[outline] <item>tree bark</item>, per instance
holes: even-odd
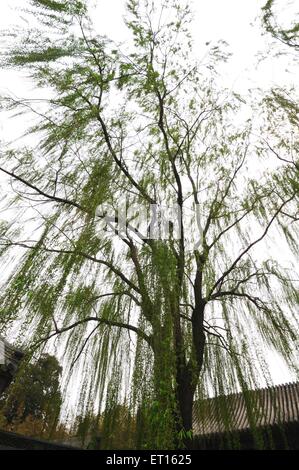
[[[193,427],[193,412],[194,396],[199,379],[203,364],[205,345],[205,338],[203,322],[204,318],[205,301],[201,301],[195,308],[192,315],[192,335],[193,339],[191,359],[186,363],[179,366],[177,376],[177,391],[178,401],[183,429],[186,432],[192,431]],[[186,437],[185,444],[187,448],[192,448],[192,439]]]
[[[178,402],[180,411],[181,421],[184,430],[188,432],[188,431],[192,430],[192,423],[193,401],[195,389],[192,383],[191,375],[186,366],[185,371],[181,374],[177,381],[178,391],[177,396],[178,394]]]

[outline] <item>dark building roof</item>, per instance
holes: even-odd
[[[68,445],[50,442],[44,440],[31,438],[29,437],[14,433],[0,430],[0,450],[81,450],[81,449]]]
[[[239,393],[207,399],[195,404],[193,417],[194,427],[194,435],[203,436],[230,431],[243,431],[253,427],[264,427],[296,422],[299,423],[299,382],[276,386],[249,391],[244,394]]]

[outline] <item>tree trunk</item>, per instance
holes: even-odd
[[[178,401],[180,412],[181,420],[183,428],[186,432],[192,430],[192,421],[193,401],[195,389],[192,385],[191,375],[187,369],[183,372],[178,380]]]
[[[174,308],[174,314],[173,334],[175,346],[176,392],[176,404],[169,402],[169,393],[161,392],[160,387],[162,376],[164,381],[170,383],[171,379],[167,365],[167,358],[169,355],[169,341],[164,341],[169,339],[170,331],[160,326],[153,336],[154,368],[155,386],[158,400],[163,407],[172,406],[177,434],[178,443],[182,444],[182,438],[178,436],[183,430],[183,445],[189,449],[193,448],[191,434],[193,426],[193,407],[194,397],[202,368],[203,362],[205,343],[205,337],[203,325],[205,302],[201,301],[194,309],[192,316],[192,349],[190,358],[187,361],[183,335],[181,328],[179,310]],[[190,433],[189,437],[186,433]]]
[[[192,320],[192,335],[193,339],[191,359],[188,362],[180,363],[178,367],[177,378],[177,394],[182,426],[184,431],[187,432],[192,431],[193,427],[193,405],[195,392],[199,379],[203,364],[205,344],[205,337],[203,324],[205,303],[201,302],[193,311]],[[192,439],[186,437],[185,442],[187,448],[192,448]],[[178,363],[180,362],[178,357]]]

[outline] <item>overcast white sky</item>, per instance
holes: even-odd
[[[287,72],[288,60],[282,57],[278,60],[268,59],[258,65],[257,53],[266,51],[270,41],[268,37],[262,35],[260,20],[261,8],[267,0],[194,0],[191,4],[194,11],[193,35],[194,39],[194,52],[200,59],[206,51],[206,43],[210,41],[225,40],[229,45],[229,50],[234,54],[223,70],[223,83],[227,86],[242,94],[247,92],[248,88],[261,87],[267,89],[276,83],[283,84],[296,82],[296,76],[291,67]],[[100,34],[106,35],[117,41],[124,41],[127,33],[122,19],[125,11],[125,0],[93,0],[97,5],[93,18]],[[0,94],[10,92],[20,97],[33,97],[36,92],[31,82],[19,73],[12,71],[0,70]],[[20,21],[16,8],[24,6],[25,0],[0,0],[0,29],[7,28],[14,23]],[[272,373],[274,382],[279,383],[289,381],[291,377],[278,360],[274,360]],[[5,121],[0,116],[0,142],[5,135],[5,140],[15,137],[16,129],[14,121]],[[281,4],[287,4],[289,0],[283,0]]]

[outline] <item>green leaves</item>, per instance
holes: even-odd
[[[13,258],[20,249],[25,251],[1,293],[1,321],[5,327],[16,317],[18,327],[35,342],[59,336],[67,370],[66,383],[79,371],[82,379],[77,397],[78,413],[87,415],[98,407],[104,423],[105,447],[112,446],[115,427],[119,425],[121,413],[132,420],[137,446],[166,449],[192,438],[190,427],[184,429],[182,410],[182,387],[186,387],[191,401],[195,390],[199,399],[207,396],[208,391],[223,394],[234,391],[238,384],[246,390],[268,374],[261,351],[265,342],[276,349],[290,363],[296,320],[295,311],[298,298],[269,235],[273,227],[283,233],[289,250],[297,251],[295,199],[283,204],[298,188],[297,167],[286,124],[293,126],[292,136],[298,123],[298,107],[292,94],[278,89],[263,103],[269,113],[264,118],[268,125],[256,136],[255,124],[243,119],[251,104],[248,98],[221,88],[216,74],[219,64],[228,59],[224,43],[212,45],[203,68],[193,61],[188,31],[190,13],[187,2],[130,0],[128,24],[134,44],[116,45],[94,31],[83,2],[31,1],[38,22],[36,32],[7,50],[7,64],[27,70],[43,95],[40,100],[5,99],[3,108],[8,112],[26,112],[27,137],[34,139],[32,149],[3,153],[1,168],[12,179],[6,209],[17,209],[17,215],[0,228],[1,241],[12,244],[0,254]],[[179,205],[184,237],[176,240],[173,220],[167,238],[143,240],[133,227],[142,209],[154,204],[164,209]],[[138,205],[121,237],[113,217],[115,208]],[[101,204],[109,206],[110,229],[98,234],[95,210]],[[170,220],[160,218],[152,209],[143,234],[148,237],[150,221],[162,230]],[[222,405],[222,424],[228,427],[226,407]],[[271,152],[283,166],[270,164]],[[275,127],[282,118],[285,125]]]
[[[82,197],[81,201],[82,205],[89,208],[92,214],[94,213],[97,207],[102,203],[107,202],[110,198],[110,181],[113,176],[112,171],[112,166],[110,161],[106,157],[102,161],[98,159],[94,160],[88,180],[85,185],[82,189]]]
[[[70,3],[69,1],[63,2],[51,0],[31,0],[31,4],[35,6],[35,7],[39,7],[48,10],[61,13],[66,12],[68,12]]]
[[[295,18],[295,22],[288,28],[285,26],[280,25],[278,18],[280,17],[275,8],[277,5],[277,0],[268,0],[262,8],[263,14],[263,21],[266,31],[272,35],[275,38],[279,40],[288,46],[297,50],[299,49],[299,23],[297,18]]]
[[[68,14],[82,14],[86,12],[85,2],[78,0],[54,1],[56,0],[30,0],[30,3],[35,7],[46,11],[53,12],[61,14],[65,13]]]
[[[36,63],[43,63],[41,62],[49,63],[50,61],[54,61],[63,57],[67,57],[72,56],[73,52],[71,49],[67,50],[62,48],[56,47],[49,47],[39,51],[33,51],[30,53],[25,52],[21,54],[17,50],[11,61],[11,65],[20,66],[32,65]]]

